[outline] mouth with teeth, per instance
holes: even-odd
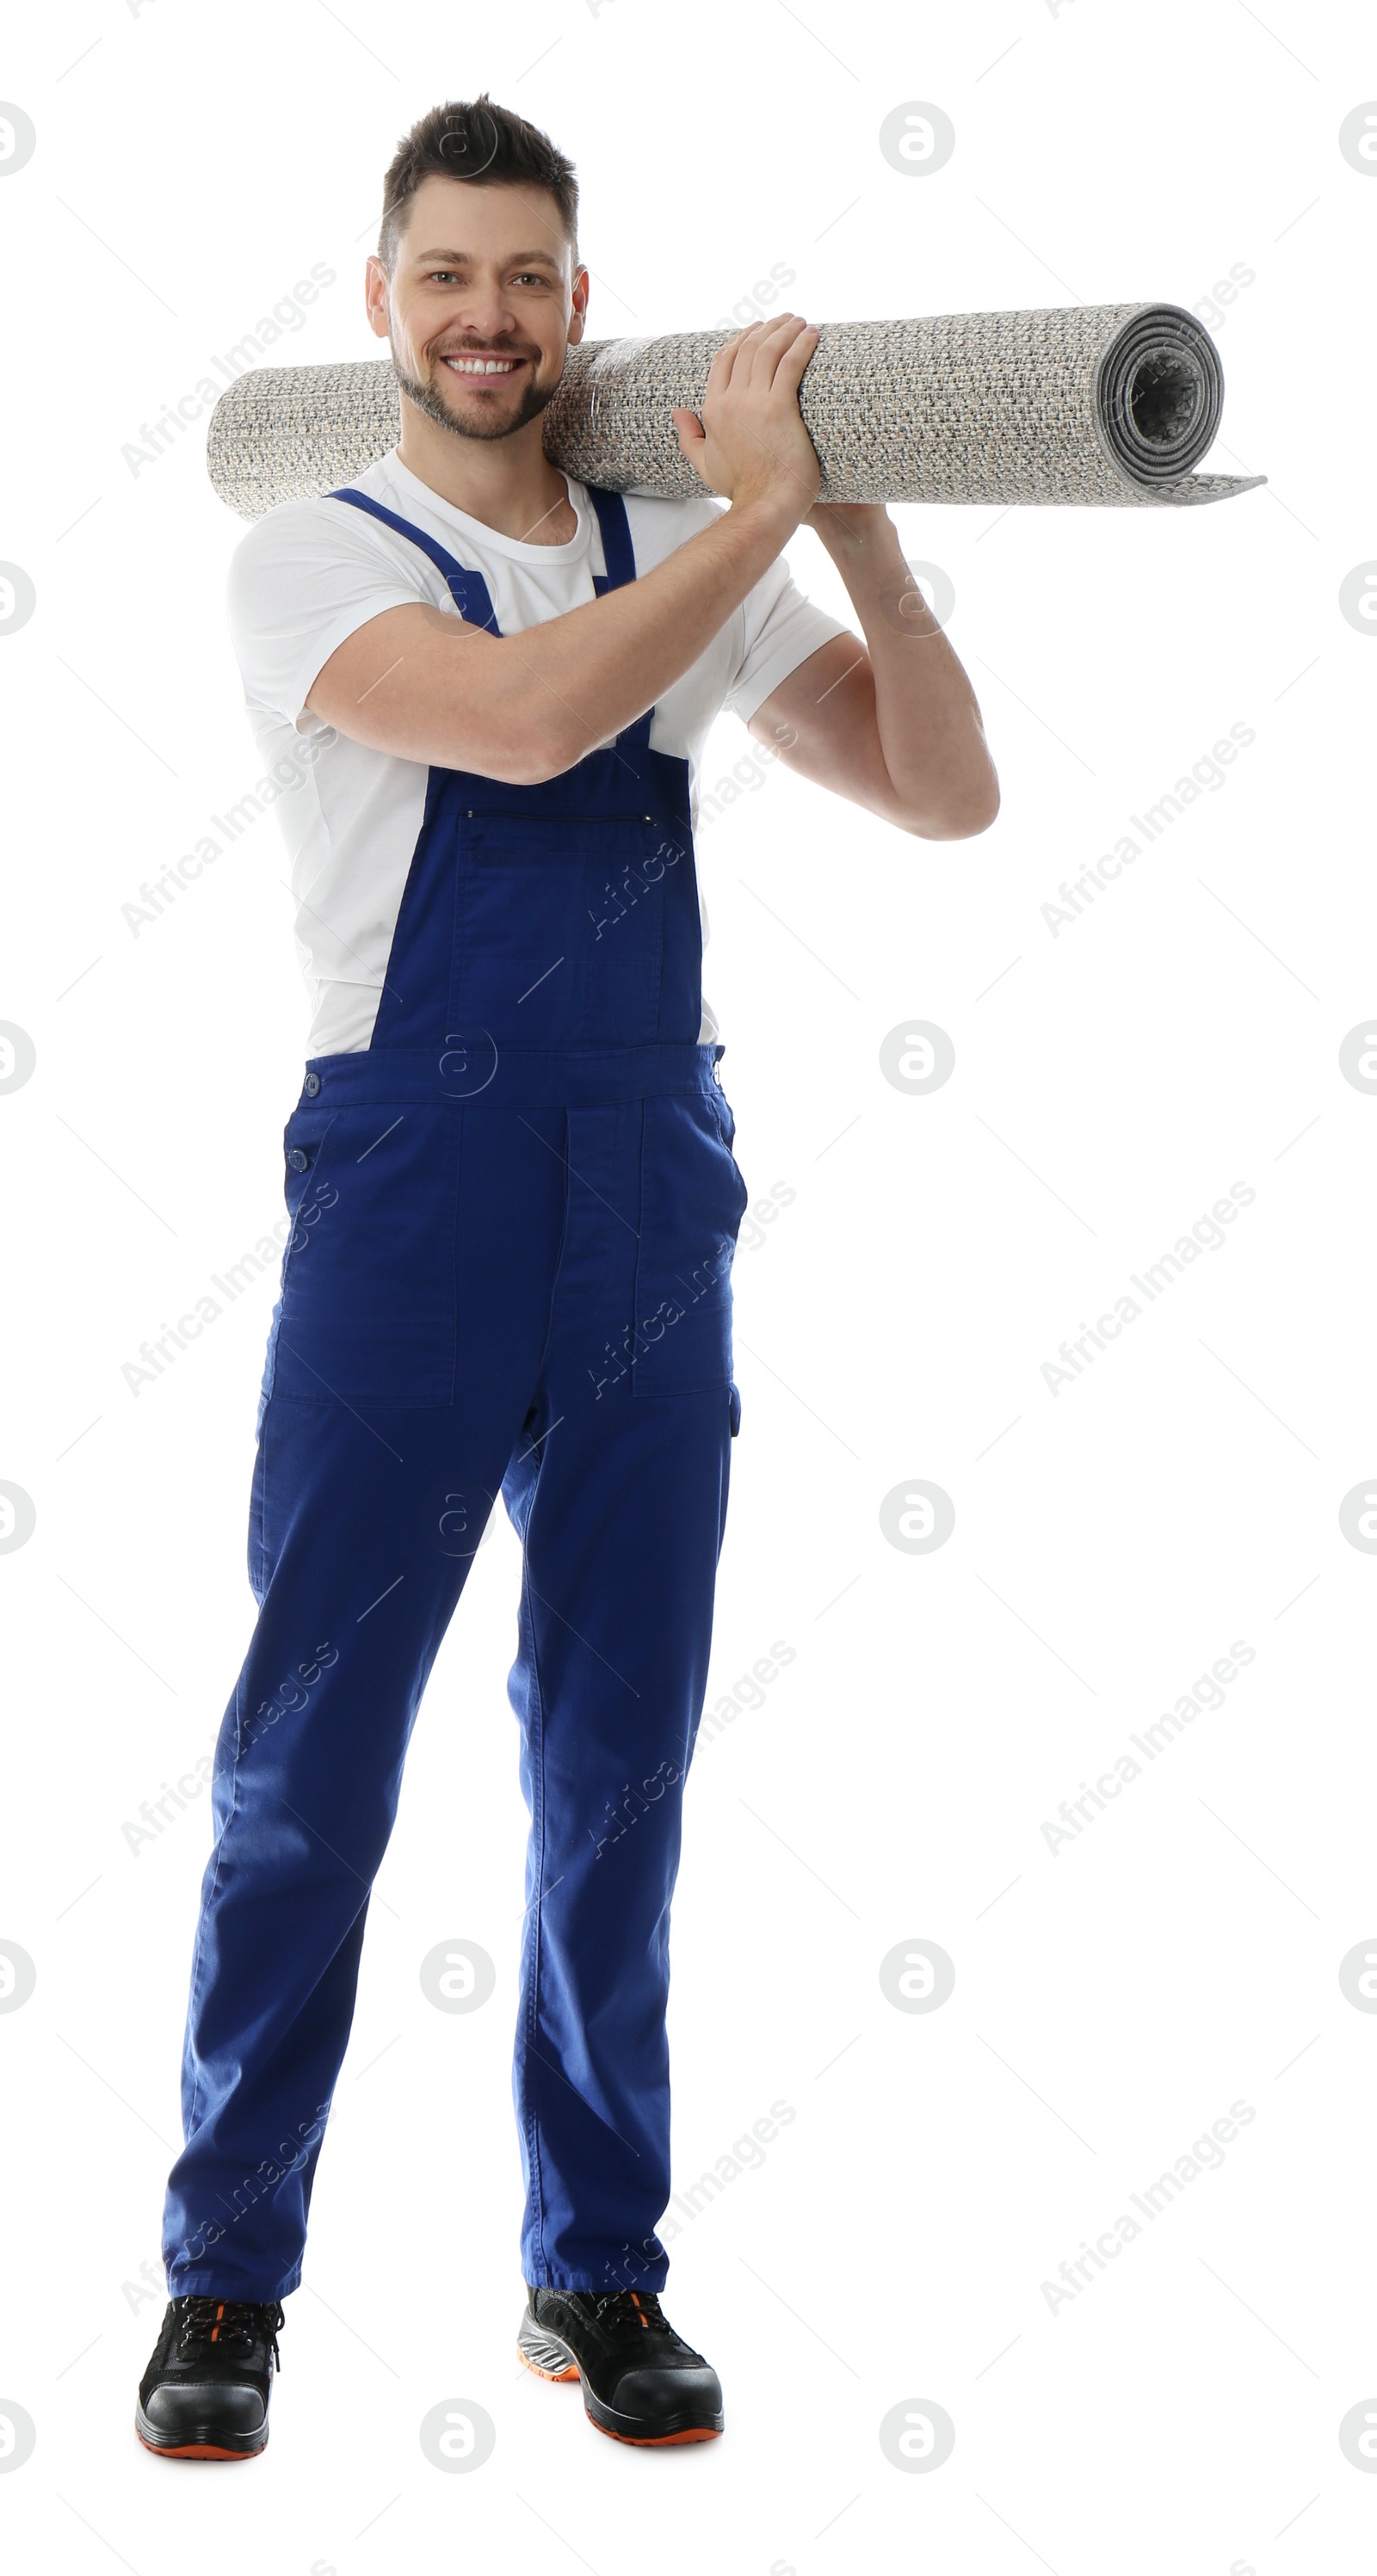
[[[449,371],[467,381],[492,381],[505,379],[518,372],[526,362],[523,358],[460,350],[443,353],[442,362]]]

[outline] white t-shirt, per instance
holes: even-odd
[[[311,998],[310,1055],[366,1050],[370,1044],[403,891],[424,813],[428,766],[365,747],[304,713],[306,699],[323,665],[349,635],[389,608],[421,601],[457,614],[442,574],[417,546],[352,505],[325,498],[279,505],[256,523],[234,552],[229,581],[229,620],[251,720],[264,770],[293,781],[277,806],[291,861],[298,947]],[[561,615],[595,598],[593,575],[605,571],[599,524],[585,485],[566,477],[579,526],[571,541],[553,546],[512,539],[452,506],[410,472],[394,452],[359,474],[354,487],[435,538],[463,565],[484,575],[500,632],[510,634]],[[697,660],[658,702],[651,722],[651,747],[689,762],[692,815],[697,818],[699,761],[710,724],[724,706],[746,720],[797,665],[846,628],[799,594],[782,559],[775,562]],[[637,571],[644,574],[713,520],[720,506],[709,497],[678,500],[627,495],[626,505]],[[699,1042],[717,1038],[717,1022],[705,1001]]]

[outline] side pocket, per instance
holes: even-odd
[[[715,1099],[694,1094],[651,1096],[643,1104],[639,1243],[637,1256],[632,1391],[641,1396],[684,1394],[730,1385],[732,1368],[730,1272],[747,1193],[726,1140]]]
[[[261,1435],[264,1412],[274,1393],[279,1332],[299,1233],[304,1239],[310,1208],[319,1212],[322,1181],[318,1168],[321,1151],[335,1116],[331,1113],[297,1109],[289,1119],[283,1133],[284,1179],[284,1204],[290,1225],[283,1253],[277,1296],[272,1313],[257,1418],[257,1435]],[[292,1156],[303,1158],[303,1168],[297,1169]]]
[[[283,1274],[281,1326],[276,1355],[275,1392],[302,1401],[435,1406],[453,1401],[457,1334],[456,1236],[462,1111],[452,1103],[402,1109],[386,1102],[348,1104],[326,1119],[313,1104],[288,1124],[286,1197],[293,1228]]]
[[[293,1259],[308,1242],[311,1229],[338,1194],[323,1169],[324,1147],[337,1113],[321,1113],[315,1110],[298,1110],[288,1121],[283,1134],[284,1174],[284,1203],[291,1225],[284,1254],[279,1296],[284,1301]]]
[[[710,1096],[719,1133],[731,1159],[741,1197],[743,1217],[749,1200],[749,1190],[734,1153],[736,1126],[735,1116],[724,1093],[715,1086]]]

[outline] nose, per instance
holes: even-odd
[[[458,333],[474,347],[493,348],[513,338],[516,332],[516,318],[499,286],[495,282],[487,285],[475,283],[449,317],[448,329]]]

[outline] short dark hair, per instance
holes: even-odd
[[[564,232],[577,258],[578,187],[574,166],[541,131],[484,94],[470,102],[451,102],[427,112],[401,141],[386,175],[378,254],[390,274],[393,268],[410,200],[427,176],[440,175],[474,184],[536,185],[555,196]]]

